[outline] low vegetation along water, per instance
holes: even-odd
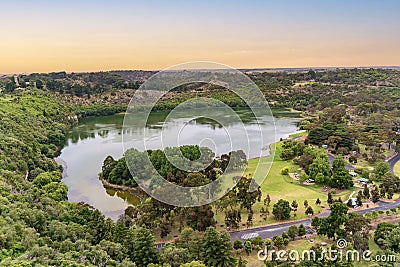
[[[105,189],[98,176],[101,170],[102,163],[106,156],[110,155],[119,159],[123,153],[122,137],[125,130],[132,133],[128,143],[124,148],[131,147],[139,148],[142,141],[136,133],[144,130],[133,127],[129,128],[123,126],[123,114],[110,116],[87,118],[83,120],[69,132],[67,143],[58,159],[64,166],[64,176],[63,181],[68,187],[68,197],[70,201],[77,202],[83,201],[98,209],[105,215],[115,219],[121,214],[128,205],[135,205],[139,203],[139,198],[124,190]],[[190,144],[197,144],[203,137],[212,135],[216,148],[206,142],[201,145],[210,145],[212,149],[217,150],[217,154],[227,153],[232,150],[242,149],[246,148],[248,140],[238,140],[236,147],[231,148],[224,128],[210,120],[197,119],[188,124],[183,122],[195,116],[195,112],[186,112],[181,118],[176,118],[172,121],[164,122],[168,112],[157,112],[150,115],[146,128],[156,140],[162,135],[163,130],[173,133],[184,129],[184,134],[181,140],[181,145]],[[273,134],[273,127],[271,117],[261,118],[261,128],[265,134],[263,143],[267,145],[286,137],[296,130],[296,120],[287,118],[275,118],[276,135]],[[256,134],[260,130],[255,123],[255,119],[248,110],[242,109],[237,111],[249,135]],[[234,122],[226,126],[231,139],[236,138],[234,129],[239,126]],[[148,141],[149,148],[154,149],[162,148],[159,142]],[[259,151],[254,150],[249,152],[249,157],[259,157]],[[258,142],[250,136],[249,141]],[[226,118],[228,114],[218,114]]]

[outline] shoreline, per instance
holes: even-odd
[[[141,199],[146,196],[145,192],[138,186],[137,187],[133,187],[121,185],[114,184],[110,183],[104,179],[103,179],[99,177],[99,179],[105,188],[109,188],[109,189],[126,191],[127,192],[134,196],[139,197],[137,198]]]
[[[271,112],[274,118],[278,119],[283,118],[288,119],[292,119],[296,121],[300,121],[304,119],[302,111],[293,109],[294,108],[287,108],[283,107],[279,108],[275,107],[270,107]],[[129,114],[130,113],[126,110],[125,111],[117,112],[111,114],[103,115],[90,115],[79,117],[78,118],[78,123],[80,123],[82,119],[87,119],[99,117],[112,116],[120,115],[120,116]],[[170,112],[174,110],[170,109],[166,108],[168,109],[161,109],[153,111],[151,112]],[[231,107],[233,110],[238,109],[243,109],[247,107]],[[285,114],[290,114],[299,115],[297,116],[287,116],[283,114],[287,113]],[[143,112],[143,110],[138,109],[137,112]],[[274,114],[274,111],[278,111],[276,112]],[[279,112],[279,111],[283,111],[284,112]],[[72,125],[75,126],[77,125]]]
[[[103,184],[104,188],[106,188],[125,191],[141,199],[146,196],[146,194],[140,187],[140,186],[135,187],[113,184],[99,177],[98,177],[102,184]],[[270,154],[262,157],[256,157],[250,158],[247,160],[252,160],[262,158],[268,158],[266,157],[275,156],[270,153],[268,153]],[[276,145],[276,144],[281,141],[277,141],[268,145],[269,149],[270,152],[271,150],[271,146]],[[298,130],[293,133],[289,134],[288,135],[285,139],[289,138],[290,136],[291,135],[299,132],[299,130]]]

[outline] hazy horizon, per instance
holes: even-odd
[[[400,69],[400,65],[395,65],[393,66],[336,66],[314,66],[292,67],[267,67],[251,68],[252,67],[245,68],[238,67],[237,70],[254,71],[254,72],[259,71],[270,72],[268,71],[291,70],[310,70],[308,69],[316,70],[320,70],[343,69],[352,69],[356,68],[363,69],[367,68],[382,69]],[[31,72],[5,73],[0,73],[0,75],[19,75],[26,74],[28,75],[34,73],[55,73],[59,72],[74,73],[79,73],[102,72],[125,71],[141,71],[156,72],[164,70],[162,69],[107,69],[103,70],[74,71],[56,70],[44,72],[34,72],[36,71]]]
[[[18,0],[4,2],[0,11],[0,25],[3,35],[0,51],[0,74],[65,71],[70,72],[83,72],[117,70],[161,70],[173,65],[193,61],[213,61],[241,69],[268,68],[295,68],[393,66],[400,66],[400,35],[400,18],[397,13],[400,8],[400,1],[391,0],[383,1],[366,0],[308,1],[231,1],[223,0],[214,2],[208,1],[157,0],[141,1],[80,1],[74,0],[63,3],[49,0],[29,1]]]

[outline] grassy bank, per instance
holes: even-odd
[[[260,210],[264,204],[257,202],[254,206],[253,226],[257,226],[282,222],[275,219],[272,213],[272,206],[280,199],[288,200],[291,204],[292,200],[296,200],[298,204],[298,209],[295,217],[293,211],[290,220],[307,218],[308,217],[305,213],[304,201],[307,200],[309,204],[313,209],[315,214],[317,214],[323,210],[322,206],[328,207],[327,198],[327,192],[322,192],[321,186],[315,185],[303,185],[298,181],[291,178],[287,175],[281,175],[281,169],[285,167],[289,168],[291,172],[297,172],[299,167],[291,161],[280,160],[280,155],[282,148],[282,142],[278,142],[275,147],[275,151],[271,168],[265,180],[261,185],[261,189],[263,196],[263,200],[269,194],[272,202],[269,208],[270,214],[265,221],[260,215]],[[245,174],[250,176],[254,173],[257,166],[258,159],[250,159]],[[353,190],[349,189],[337,194],[333,197],[340,197],[344,200],[347,199]],[[215,217],[220,225],[224,223],[224,213],[217,213]],[[243,210],[241,226],[246,223],[248,212]],[[317,206],[315,203],[318,197],[321,200],[322,204]]]

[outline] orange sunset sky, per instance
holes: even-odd
[[[5,2],[0,9],[0,27],[2,34],[0,45],[0,73],[8,73],[66,71],[91,71],[121,69],[160,69],[188,61],[213,61],[240,68],[341,66],[389,66],[400,65],[400,1],[391,0],[379,1],[362,0],[308,1],[160,1],[151,0],[147,1],[23,1],[18,0]]]

